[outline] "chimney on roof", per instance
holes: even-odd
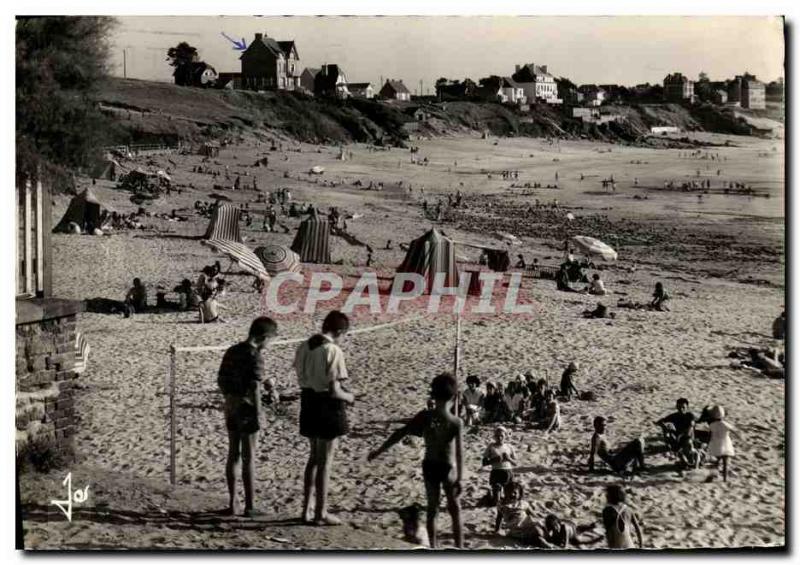
[[[263,34],[261,33],[255,33],[255,40],[257,41],[261,41],[263,38]]]
[[[521,65],[517,64],[515,66],[515,72],[519,72],[520,70],[520,66]]]
[[[543,73],[547,73],[547,65],[543,65],[542,64],[541,69]]]

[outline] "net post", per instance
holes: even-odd
[[[170,448],[170,485],[176,486],[176,416],[175,412],[176,406],[175,391],[176,393],[176,377],[175,373],[176,363],[176,349],[173,343],[170,347],[170,361],[168,374],[169,378],[169,408],[170,430],[169,436]]]

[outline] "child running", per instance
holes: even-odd
[[[451,373],[442,373],[433,379],[431,386],[431,395],[435,403],[435,408],[421,411],[407,424],[393,433],[379,448],[369,453],[368,460],[373,460],[409,434],[424,438],[425,450],[423,469],[427,501],[427,527],[431,548],[437,548],[436,519],[439,507],[441,491],[443,488],[447,501],[447,507],[452,519],[455,544],[459,548],[463,548],[463,535],[460,512],[460,500],[463,464],[463,421],[452,413],[452,405],[457,392],[457,384]]]
[[[500,494],[505,486],[513,480],[513,466],[517,464],[516,456],[514,448],[507,442],[508,436],[508,432],[506,428],[502,426],[497,426],[494,431],[494,442],[488,445],[484,453],[482,460],[482,466],[491,465],[491,470],[489,479],[492,496],[492,505],[497,505]]]

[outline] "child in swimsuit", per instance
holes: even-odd
[[[434,408],[421,411],[407,424],[393,433],[379,448],[369,453],[368,460],[372,460],[408,435],[424,437],[425,453],[422,466],[427,500],[427,527],[431,548],[437,548],[436,518],[438,513],[441,493],[443,489],[447,500],[447,508],[452,518],[454,539],[458,549],[463,547],[460,501],[463,461],[463,421],[452,413],[452,405],[457,392],[457,383],[450,373],[442,373],[433,379],[431,386],[431,395],[435,404]]]
[[[512,481],[513,477],[513,466],[517,464],[516,456],[514,448],[507,442],[508,436],[508,432],[506,428],[502,426],[496,426],[494,433],[494,442],[488,445],[483,455],[482,462],[484,466],[491,465],[491,470],[489,479],[492,496],[492,504],[496,505],[499,500],[500,494],[506,484]]]

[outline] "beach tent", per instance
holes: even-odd
[[[266,269],[256,254],[245,245],[243,243],[225,240],[216,240],[212,239],[202,241],[202,243],[227,256],[241,268],[260,278],[269,279],[269,275]]]
[[[82,233],[90,233],[97,228],[101,228],[111,210],[107,208],[99,201],[91,190],[87,188],[80,194],[72,198],[64,215],[57,225],[54,227],[53,232],[59,232],[70,233],[69,225],[73,222],[79,226]]]
[[[106,155],[95,163],[90,172],[90,178],[104,180],[116,180],[116,179],[120,165],[114,159],[107,155]]]
[[[327,264],[331,263],[330,246],[330,225],[328,221],[319,217],[316,213],[312,213],[309,217],[300,224],[298,230],[290,249],[298,254],[302,262]]]
[[[418,273],[426,279],[426,286],[425,293],[430,293],[436,273],[445,273],[443,287],[458,287],[459,279],[456,263],[454,242],[434,228],[410,243],[405,259],[397,269],[397,273]]]
[[[223,204],[216,207],[213,211],[211,219],[203,239],[210,240],[222,240],[243,243],[239,228],[239,223],[240,209],[234,205]]]
[[[602,257],[605,261],[612,261],[616,260],[618,255],[616,251],[608,245],[597,239],[586,236],[574,236],[572,239],[573,242],[585,255]]]
[[[301,269],[300,260],[299,256],[293,251],[283,246],[277,245],[268,245],[254,249],[255,253],[262,263],[269,274],[273,276],[283,272],[299,273]]]

